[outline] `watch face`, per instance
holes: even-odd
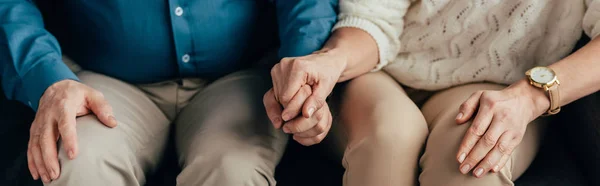
[[[553,71],[551,69],[544,67],[536,67],[532,69],[531,68],[530,75],[532,80],[538,83],[545,84],[549,83],[553,80],[554,80],[555,75]]]

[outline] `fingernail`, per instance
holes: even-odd
[[[111,115],[110,118],[111,122],[114,122],[112,123],[117,124],[117,121],[115,117]]]
[[[458,120],[462,118],[463,117],[463,113],[461,112],[457,115],[456,119]]]
[[[499,170],[498,171],[499,167],[498,165],[497,165],[493,168],[494,172],[498,172]]]
[[[288,113],[283,113],[282,115],[282,119],[285,121],[287,121],[291,119],[292,118],[288,118],[290,117]]]
[[[312,116],[315,110],[316,109],[312,107],[308,109],[308,113],[309,117],[313,117]]]
[[[466,156],[465,152],[464,154],[463,152],[459,157],[459,163],[463,163],[464,159],[465,161]]]
[[[74,151],[73,150],[69,150],[68,153],[69,160],[70,159],[74,159]]]
[[[50,175],[52,180],[56,179],[57,175],[55,171],[56,170],[50,170]]]
[[[288,133],[288,134],[292,132],[286,127],[283,127],[283,129],[284,133]]]
[[[483,168],[477,168],[474,173],[476,177],[477,177],[481,176],[483,172]]]
[[[279,117],[275,117],[274,119],[273,117],[273,124],[278,125],[280,123],[281,119]]]
[[[461,171],[463,174],[467,174],[470,169],[470,165],[468,164],[466,164],[462,166]]]
[[[42,181],[46,183],[50,181],[49,180],[47,176],[46,175],[42,175]]]

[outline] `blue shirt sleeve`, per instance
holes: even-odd
[[[332,28],[336,21],[337,17],[338,0],[275,0],[277,15],[280,42],[279,57],[293,57],[307,55],[321,48],[328,38]]]
[[[17,100],[30,106],[33,110],[37,110],[39,99],[48,87],[56,82],[67,79],[78,80],[74,73],[62,62],[62,57],[59,45],[55,37],[45,30],[41,14],[37,8],[31,1],[25,0],[0,0],[0,73],[2,81],[2,87],[6,95],[10,99]]]

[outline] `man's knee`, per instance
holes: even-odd
[[[59,148],[59,157],[61,164],[61,172],[59,178],[53,181],[50,185],[139,185],[142,180],[138,180],[137,177],[142,177],[143,172],[136,168],[137,166],[135,162],[132,162],[133,152],[128,150],[128,149],[116,146],[111,149],[87,145],[89,146],[79,146],[79,152],[76,158],[72,159],[68,158],[66,153],[63,148]]]
[[[238,153],[232,152],[224,154],[217,154],[197,156],[191,159],[185,166],[182,172],[177,178],[178,185],[197,185],[201,186],[224,185],[264,186],[265,185],[275,185],[274,174],[275,165],[263,160],[258,153],[251,154],[251,152],[240,152]]]

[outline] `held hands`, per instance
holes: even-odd
[[[466,174],[473,170],[473,175],[477,177],[481,177],[490,171],[497,172],[501,170],[509,159],[513,151],[520,143],[523,138],[528,124],[546,111],[549,106],[549,100],[541,90],[534,88],[526,83],[519,83],[500,91],[479,91],[475,93],[461,105],[456,121],[459,124],[463,124],[473,117],[474,119],[461,144],[457,156],[457,160],[461,163],[460,168],[461,173]]]
[[[321,142],[327,134],[331,126],[332,118],[329,108],[325,100],[332,90],[345,67],[345,61],[332,51],[321,51],[306,56],[295,58],[285,58],[271,69],[271,74],[273,81],[273,88],[266,93],[263,100],[266,108],[267,114],[276,129],[283,128],[284,133],[293,134],[293,139],[306,146],[313,145]]]
[[[30,130],[30,137],[27,154],[28,167],[32,176],[35,180],[41,178],[43,182],[48,183],[52,180],[57,179],[60,174],[60,166],[58,161],[57,142],[59,138],[61,138],[63,146],[69,158],[74,159],[78,152],[76,126],[76,117],[88,114],[93,112],[103,124],[111,128],[116,126],[117,122],[113,115],[112,109],[103,97],[103,94],[81,83],[71,80],[64,80],[54,84],[47,89],[41,98],[39,108]]]

